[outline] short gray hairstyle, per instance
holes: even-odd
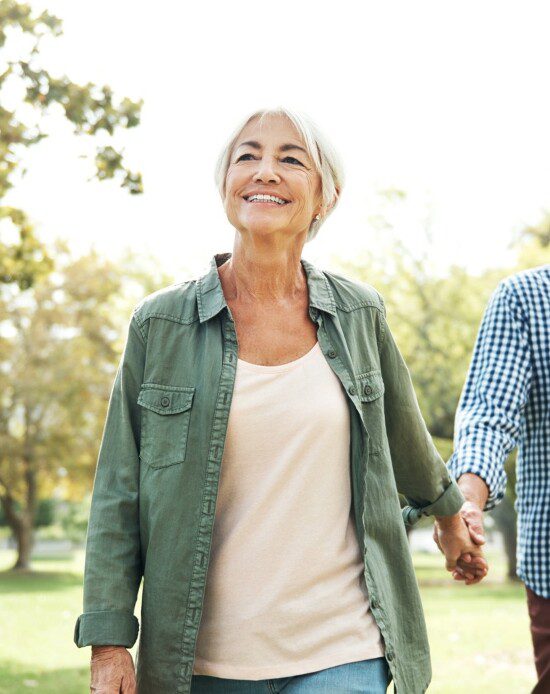
[[[313,239],[326,219],[332,212],[336,206],[344,183],[344,172],[340,157],[330,142],[311,118],[304,113],[281,106],[276,107],[260,109],[245,117],[235,129],[220,153],[215,168],[215,182],[222,199],[225,197],[225,183],[232,151],[242,130],[252,119],[259,117],[261,123],[267,117],[271,115],[282,115],[287,117],[293,124],[301,136],[309,154],[321,179],[323,207],[327,210],[325,214],[320,220],[313,220],[308,231],[306,242]]]

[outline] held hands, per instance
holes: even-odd
[[[440,517],[435,520],[433,538],[440,550],[445,556],[447,570],[451,572],[455,580],[464,580],[467,586],[478,583],[487,575],[488,565],[480,546],[485,542],[482,523],[482,512],[476,504],[467,501],[463,505],[459,513],[454,516]]]
[[[92,646],[91,665],[91,680],[90,691],[94,694],[133,694],[137,692],[133,659],[129,651],[123,646]]]

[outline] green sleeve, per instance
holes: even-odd
[[[87,534],[84,577],[84,611],[75,624],[74,641],[78,647],[93,645],[114,645],[133,646],[137,638],[139,626],[134,610],[142,574],[138,503],[139,487],[139,452],[140,410],[137,400],[143,376],[146,346],[135,311],[130,321],[124,353],[119,364],[110,396],[105,424],[97,462]]]
[[[406,497],[407,503],[416,511],[416,517],[422,514],[442,516],[453,515],[459,511],[464,501],[462,494],[437,450],[428,431],[421,413],[408,369],[398,348],[384,316],[381,316],[382,332],[380,351],[381,367],[385,391],[384,400],[386,427],[394,474],[398,492]]]

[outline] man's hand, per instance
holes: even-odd
[[[133,659],[129,651],[123,646],[92,646],[91,665],[91,680],[90,691],[94,694],[133,694],[137,693]]]
[[[471,501],[465,501],[459,513],[467,524],[471,538],[475,544],[480,545],[485,544],[485,539],[483,523],[483,513],[480,507],[475,503]]]
[[[467,586],[479,582],[487,575],[488,566],[480,546],[484,540],[478,529],[473,531],[475,537],[479,540],[479,544],[473,541],[472,532],[461,512],[453,516],[437,518],[434,524],[434,540],[446,559],[446,569],[451,572],[455,580],[464,580]],[[471,509],[465,510],[471,514]]]
[[[466,523],[472,540],[475,544],[479,546],[485,543],[485,538],[483,524],[483,514],[482,509],[479,504],[472,501],[466,501],[460,510],[460,514]],[[467,585],[481,581],[485,574],[481,576],[478,575],[475,580],[472,580],[472,572],[468,571],[468,567],[465,568],[463,562],[459,562],[456,571],[452,573],[455,580],[465,580]]]

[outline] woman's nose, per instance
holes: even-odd
[[[267,157],[263,157],[258,163],[258,168],[254,176],[254,182],[280,182],[280,177],[275,168],[273,161]]]

